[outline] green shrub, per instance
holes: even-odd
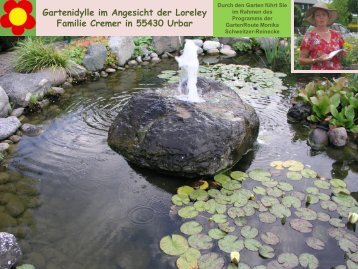
[[[354,133],[358,133],[358,76],[353,76],[350,81],[346,77],[342,77],[332,82],[328,80],[324,81],[313,81],[307,84],[305,88],[300,90],[299,94],[299,98],[305,102],[310,104],[313,112],[307,119],[313,122],[327,122],[333,126],[341,126]]]
[[[52,69],[61,68],[66,68],[68,64],[68,58],[63,54],[58,51],[54,48],[48,45],[45,45],[41,39],[31,38],[29,37],[24,40],[17,43],[16,56],[14,67],[19,72],[26,73],[35,72],[41,70],[45,68],[54,68]]]
[[[134,42],[135,46],[132,58],[135,58],[143,55],[143,51],[141,47],[146,46],[148,51],[154,51],[154,48],[152,44],[152,37],[150,36],[145,36],[141,37],[138,37],[134,38]]]
[[[82,64],[83,59],[86,52],[87,48],[83,46],[69,45],[67,46],[66,46],[63,52],[65,56],[66,57],[74,62],[78,64]]]
[[[235,51],[238,51],[242,53],[250,51],[253,49],[253,45],[251,41],[250,42],[242,41],[238,41],[234,43],[233,42],[232,46]]]

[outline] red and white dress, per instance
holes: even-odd
[[[312,31],[305,35],[302,41],[300,49],[307,49],[309,52],[309,56],[313,59],[317,58],[323,54],[328,54],[343,47],[344,41],[342,37],[339,32],[333,30],[329,30],[331,35],[330,41],[328,42],[320,37],[316,32]],[[311,70],[341,70],[342,68],[341,61],[338,55],[335,55],[331,60],[323,62],[317,62],[311,65]]]

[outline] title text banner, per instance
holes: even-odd
[[[181,0],[180,4],[176,4],[172,1],[162,0],[138,1],[106,1],[70,0],[54,1],[36,0],[36,19],[37,23],[36,34],[39,36],[102,36],[119,35],[140,36],[152,35],[157,36],[175,36],[182,35],[188,36],[192,35],[209,36],[213,34],[213,9],[212,0],[203,0],[199,1],[187,0]]]

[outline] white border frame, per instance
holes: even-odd
[[[294,32],[294,0],[291,0],[291,39],[290,37],[291,43],[291,73],[336,73],[358,73],[358,70],[295,70],[294,67],[295,60],[294,57]]]

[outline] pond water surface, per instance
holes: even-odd
[[[175,62],[169,60],[150,68],[144,67],[139,69],[120,72],[105,79],[77,86],[67,91],[65,96],[38,115],[31,116],[28,122],[43,125],[43,132],[37,137],[28,137],[24,136],[8,163],[10,177],[18,176],[18,181],[28,181],[41,203],[33,209],[28,209],[26,226],[28,230],[23,231],[20,243],[25,254],[23,262],[34,264],[37,269],[53,269],[57,268],[76,269],[137,269],[154,268],[158,269],[175,268],[175,259],[162,253],[159,247],[160,238],[168,234],[177,233],[182,222],[180,218],[171,212],[171,196],[176,192],[176,188],[189,182],[180,178],[159,175],[153,172],[130,166],[123,157],[110,149],[107,144],[107,131],[118,111],[133,93],[146,88],[159,87],[163,81],[156,77],[162,70],[177,69]],[[290,104],[290,90],[272,96],[261,97],[254,93],[241,97],[256,109],[261,122],[259,138],[253,149],[234,168],[244,171],[258,167],[268,168],[271,161],[294,159],[308,165],[322,176],[328,178],[339,177],[345,180],[351,192],[358,192],[358,162],[357,151],[347,147],[343,150],[330,149],[322,152],[312,151],[306,143],[308,128],[287,123],[286,114]],[[316,255],[321,263],[319,268],[326,269],[333,265],[344,264],[344,254],[339,249],[335,240],[329,239],[326,251],[307,251]],[[279,251],[303,253],[308,248],[279,224],[276,232],[286,239],[280,244]],[[254,252],[243,251],[242,260],[251,266],[267,263]]]

